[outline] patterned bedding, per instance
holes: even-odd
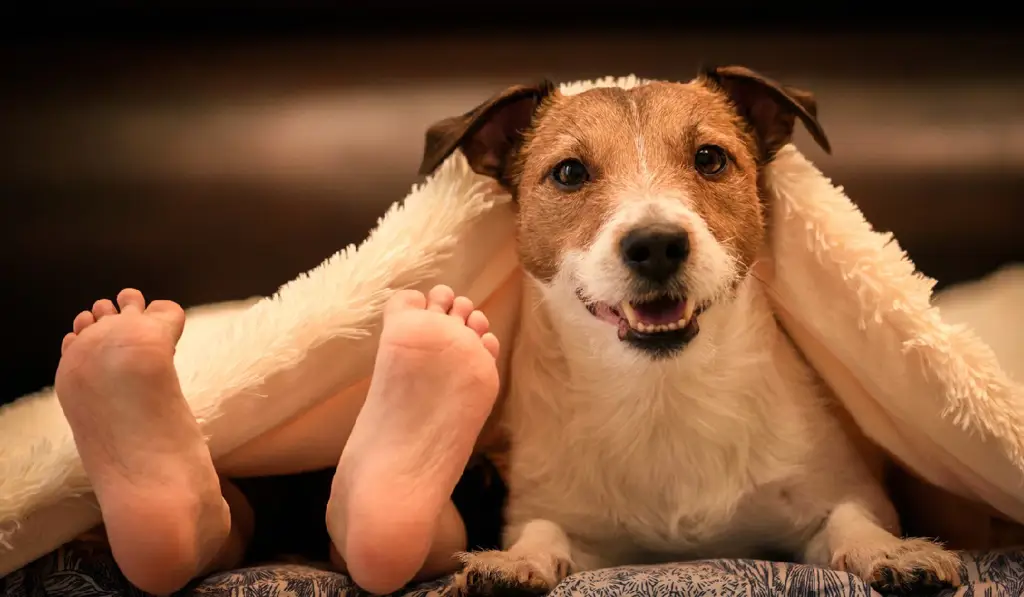
[[[873,597],[878,595],[863,582],[847,574],[802,565],[746,560],[716,560],[681,564],[610,569],[577,574],[565,580],[551,595],[555,597],[734,597],[818,596],[825,597]],[[284,477],[237,480],[255,510],[257,532],[248,552],[249,562],[326,561],[329,541],[323,521],[323,508],[329,495],[333,469]],[[94,542],[75,542],[0,580],[0,597],[140,597],[144,594],[132,587],[120,573],[105,544]],[[367,594],[358,590],[346,576],[318,565],[278,564],[252,566],[210,576],[178,593],[178,597],[361,597]],[[474,460],[451,496],[466,524],[470,549],[497,549],[500,535],[500,514],[506,493],[495,468],[485,460]],[[1024,597],[1024,549],[967,555],[965,559],[967,584],[957,590],[938,591],[924,597],[980,596],[991,597]],[[398,593],[412,597],[445,596],[448,583],[443,579]]]
[[[574,575],[557,587],[552,596],[666,597],[798,596],[853,597],[877,595],[862,582],[846,574],[799,565],[740,560],[718,560],[683,564],[601,570]],[[130,597],[143,595],[122,577],[109,554],[70,545],[0,580],[0,588],[6,597]],[[180,592],[180,596],[225,597],[352,597],[364,595],[343,575],[318,567],[294,564],[257,566],[212,576]],[[957,596],[1014,597],[1024,595],[1024,551],[1009,551],[967,556],[966,563],[968,584],[958,589],[933,593],[937,597]],[[444,579],[399,593],[413,597],[445,596],[446,583]]]

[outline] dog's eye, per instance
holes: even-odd
[[[564,190],[573,191],[578,189],[589,180],[589,173],[585,165],[580,161],[576,159],[566,159],[556,165],[552,170],[551,177],[557,186]]]
[[[694,165],[698,172],[705,176],[714,176],[722,173],[728,165],[728,157],[723,149],[714,145],[704,145],[698,149],[694,157]]]

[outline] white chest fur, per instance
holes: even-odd
[[[557,523],[575,543],[603,564],[638,563],[690,556],[753,556],[765,549],[797,549],[827,513],[806,490],[807,479],[848,457],[848,449],[813,376],[779,329],[756,280],[746,280],[732,303],[715,306],[700,317],[701,334],[678,357],[655,362],[616,341],[614,327],[595,320],[581,307],[562,297],[549,296],[531,281],[526,284],[524,316],[513,360],[514,380],[510,388],[504,419],[511,441],[507,540],[513,541],[520,527],[531,520],[542,519]]]

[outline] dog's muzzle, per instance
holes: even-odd
[[[705,308],[687,296],[679,279],[679,274],[690,254],[689,237],[684,229],[670,226],[647,226],[629,231],[620,241],[620,255],[623,262],[632,274],[633,282],[628,292],[631,297],[616,304],[589,300],[582,288],[577,290],[577,296],[594,316],[617,327],[619,339],[653,356],[666,357],[686,346],[699,332],[697,317]]]

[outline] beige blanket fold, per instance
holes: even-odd
[[[282,287],[273,297],[192,310],[175,361],[183,390],[209,441],[210,449],[221,471],[230,475],[257,475],[304,471],[336,463],[344,438],[329,415],[361,406],[372,370],[382,306],[396,290],[446,283],[484,307],[504,346],[511,347],[519,306],[519,266],[514,248],[513,214],[508,197],[493,182],[472,172],[457,152],[432,176],[387,213],[364,243],[344,249]],[[767,285],[780,321],[865,433],[917,477],[958,497],[989,507],[1010,521],[1024,522],[1024,387],[1009,378],[991,349],[967,327],[944,322],[931,302],[932,282],[919,275],[892,237],[874,232],[851,201],[791,145],[769,167],[768,187],[772,213],[771,234],[756,275]],[[101,519],[54,391],[45,390],[0,409],[0,575],[6,574],[95,525]],[[629,77],[563,85],[563,93],[574,93],[596,85],[632,87],[644,81]],[[500,368],[504,380],[514,375],[504,354]]]

